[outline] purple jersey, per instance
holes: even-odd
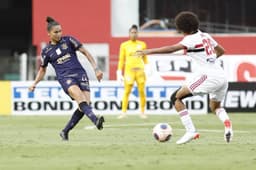
[[[66,77],[69,77],[77,73],[82,74],[86,74],[86,73],[79,61],[76,52],[82,45],[79,41],[74,38],[70,36],[63,36],[59,42],[55,45],[49,44],[42,50],[42,62],[41,66],[43,67],[47,67],[48,63],[51,63],[55,70],[57,77],[58,80],[62,79]]]

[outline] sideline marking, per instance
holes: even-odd
[[[118,124],[111,124],[111,125],[109,124],[104,126],[104,128],[114,128],[131,127],[143,127],[152,126],[152,127],[158,123],[160,123],[158,122],[156,123],[134,123]],[[209,132],[216,133],[223,132],[223,130],[213,129],[198,129],[199,132]],[[85,126],[84,129],[87,130],[91,130],[96,129],[96,126],[92,125],[93,126]],[[238,130],[234,130],[235,133],[252,133],[248,131]],[[175,130],[184,131],[185,129],[176,128],[172,128]],[[177,122],[172,122],[172,124],[179,123]]]

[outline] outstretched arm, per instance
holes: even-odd
[[[85,57],[86,55],[86,57],[91,64],[93,69],[94,69],[97,80],[99,81],[103,78],[103,74],[101,70],[98,68],[96,63],[94,59],[90,53],[82,46],[79,48],[79,50]]]
[[[181,44],[175,44],[171,46],[164,46],[159,48],[155,48],[143,50],[138,50],[136,53],[136,55],[141,56],[153,54],[162,54],[171,53],[184,49],[184,46]]]
[[[29,87],[29,91],[34,91],[34,89],[35,89],[37,84],[42,80],[46,72],[46,67],[40,67],[40,68],[37,74],[33,84]]]

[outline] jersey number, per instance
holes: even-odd
[[[211,44],[210,41],[210,39],[203,39],[202,41],[206,51],[206,53],[208,56],[213,54],[214,53],[214,49]]]

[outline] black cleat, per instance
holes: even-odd
[[[59,134],[63,141],[68,141],[69,140],[68,133],[66,133],[63,131],[61,131],[60,134]]]
[[[232,138],[232,137],[230,132],[229,132],[225,134],[225,139],[228,144],[231,140]]]
[[[96,124],[95,124],[98,130],[102,130],[103,128],[103,124],[105,121],[103,116],[99,116],[96,122]]]

